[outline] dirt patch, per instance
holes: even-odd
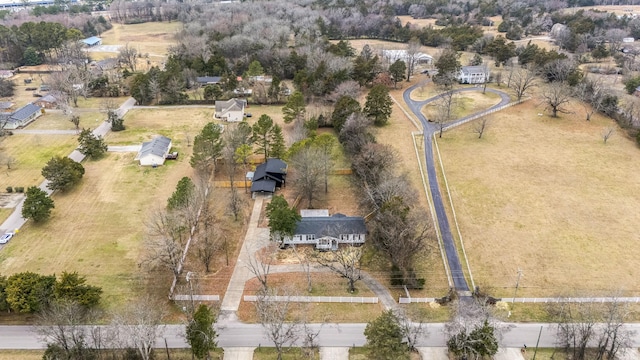
[[[24,194],[16,193],[0,193],[0,208],[15,208],[19,203],[25,196]]]

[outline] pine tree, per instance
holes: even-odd
[[[269,156],[275,158],[283,158],[286,152],[286,148],[285,141],[283,136],[282,129],[279,125],[275,124],[272,128],[270,134],[270,152]]]
[[[22,210],[22,218],[31,219],[35,222],[42,222],[47,220],[50,216],[51,211],[54,207],[54,201],[50,198],[46,192],[35,186],[27,188],[26,197]]]
[[[282,110],[284,115],[284,120],[287,124],[304,116],[306,110],[305,107],[304,95],[300,91],[295,91],[289,98]]]
[[[373,119],[374,125],[378,126],[382,126],[386,125],[392,112],[392,101],[390,97],[388,88],[385,85],[380,84],[373,86],[366,98],[365,106],[363,111],[368,117]]]

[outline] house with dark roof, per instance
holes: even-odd
[[[490,71],[488,66],[482,65],[476,66],[462,66],[459,73],[458,78],[459,83],[464,84],[481,84],[489,82],[490,76]]]
[[[102,41],[102,39],[98,37],[94,36],[87,38],[81,40],[81,42],[90,47],[101,45]]]
[[[295,245],[314,245],[317,250],[337,250],[340,244],[346,244],[359,246],[365,243],[367,233],[364,218],[360,217],[351,217],[339,213],[329,216],[315,216],[303,217],[297,223],[294,235],[285,237],[282,245],[286,246]]]
[[[3,128],[9,130],[15,129],[26,126],[28,124],[33,121],[42,114],[41,108],[31,103],[28,104],[12,113],[3,123]]]
[[[252,179],[251,190],[252,194],[259,193],[264,193],[271,194],[275,193],[276,189],[284,186],[287,172],[287,164],[280,159],[272,158],[267,160],[267,162],[258,165],[253,175]]]
[[[58,105],[58,99],[53,95],[51,94],[47,94],[49,95],[44,96],[33,102],[35,105],[45,109],[53,109],[57,107]]]
[[[135,159],[138,160],[141,166],[154,166],[152,167],[163,165],[172,145],[171,139],[163,136],[159,136],[147,142],[143,142],[142,146]]]
[[[202,77],[196,77],[196,81],[198,84],[205,85],[211,85],[218,84],[221,80],[222,79],[221,77],[209,76],[204,76]]]
[[[230,122],[241,122],[244,118],[244,110],[247,104],[246,100],[234,98],[226,101],[215,101],[215,112],[214,116],[215,118]]]

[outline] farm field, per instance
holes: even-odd
[[[536,115],[542,111],[542,106],[536,107],[535,100],[491,115],[488,129],[481,140],[471,131],[472,123],[445,133],[438,143],[470,264],[476,284],[498,296],[512,296],[518,268],[523,271],[517,296],[547,296],[570,295],[594,296],[614,293],[623,296],[638,296],[637,281],[633,273],[640,251],[635,245],[640,238],[631,225],[640,221],[640,215],[636,210],[640,197],[634,190],[640,185],[637,175],[640,167],[634,159],[638,156],[638,148],[611,120],[598,116],[590,122],[585,122],[579,105],[575,105],[574,114],[555,119]],[[617,131],[605,146],[602,140],[602,131],[610,126]]]

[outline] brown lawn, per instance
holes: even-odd
[[[603,294],[620,293],[638,296],[637,281],[632,269],[636,267],[640,251],[635,244],[640,238],[632,225],[640,221],[640,214],[636,211],[640,196],[634,191],[640,184],[637,174],[640,169],[635,159],[639,151],[635,143],[619,129],[605,146],[601,137],[604,128],[616,127],[612,120],[598,117],[586,123],[579,107],[575,107],[576,114],[557,119],[536,116],[543,109],[534,100],[492,115],[486,135],[479,140],[469,124],[448,132],[438,141],[464,241],[476,284],[493,290],[500,296],[512,296],[517,270],[521,269],[523,273],[518,296],[552,296],[562,294]]]

